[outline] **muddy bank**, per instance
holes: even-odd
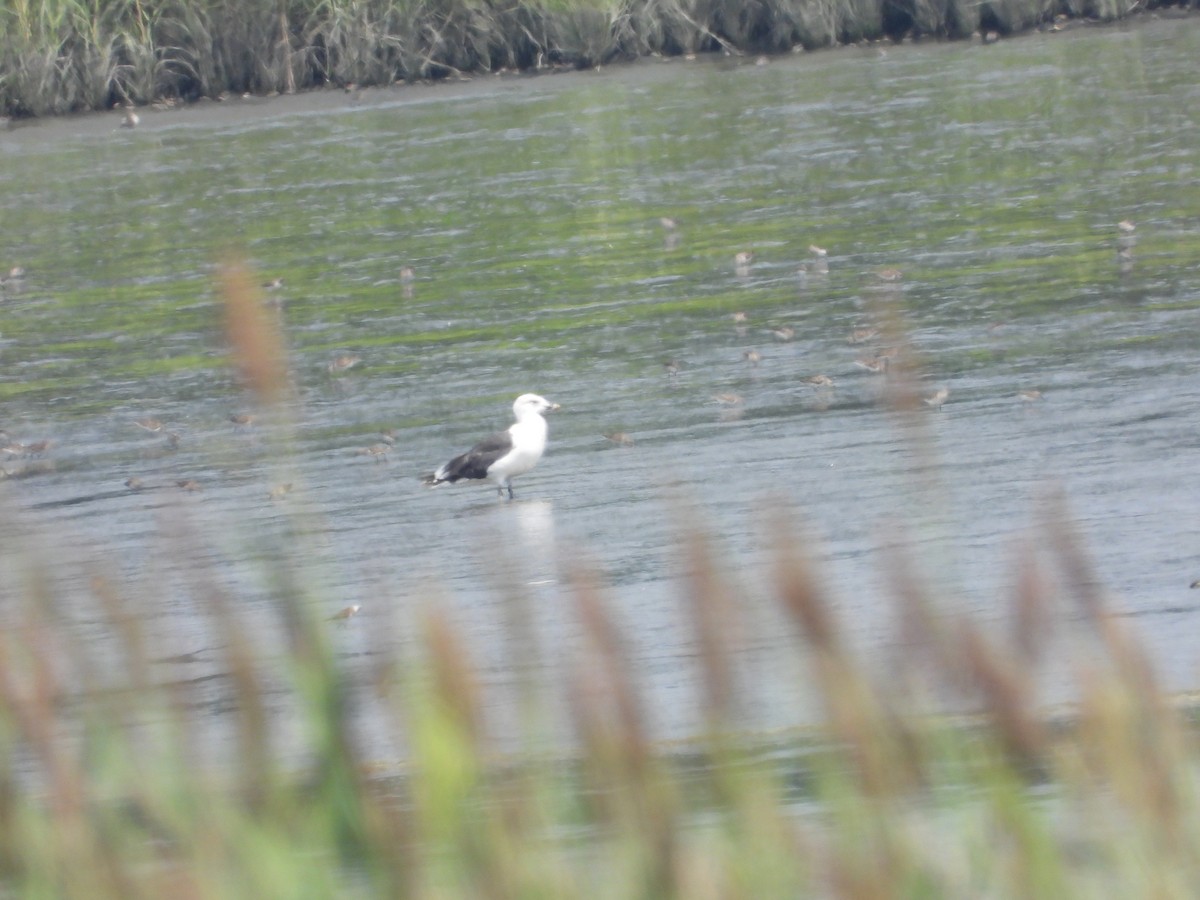
[[[429,8],[384,4],[369,11],[339,3],[296,2],[248,11],[223,0],[201,0],[169,11],[154,4],[118,5],[51,20],[0,11],[0,113],[12,120],[114,108],[171,105],[246,95],[260,97],[333,87],[349,92],[401,83],[456,80],[486,74],[584,69],[647,57],[682,57],[710,53],[752,57],[884,40],[967,39],[990,41],[1031,29],[1063,30],[1081,24],[1112,22],[1152,10],[1157,15],[1185,15],[1197,9],[1196,0],[1182,4],[1135,0],[920,0],[771,0],[750,4],[721,0],[627,0],[559,6],[451,3]]]

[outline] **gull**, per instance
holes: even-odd
[[[495,433],[478,442],[472,449],[450,460],[424,479],[426,484],[433,485],[465,479],[489,479],[496,484],[501,495],[507,491],[508,499],[513,499],[512,479],[533,469],[544,453],[548,429],[543,413],[560,409],[558,404],[532,393],[526,393],[518,397],[512,405],[515,423],[505,431]]]

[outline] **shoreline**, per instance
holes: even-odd
[[[764,64],[774,59],[829,50],[896,47],[913,44],[990,44],[1030,34],[1064,33],[1094,27],[1138,27],[1155,20],[1189,20],[1200,14],[1200,2],[1178,3],[1147,7],[1137,3],[1128,11],[1105,16],[1056,14],[1006,31],[977,28],[965,35],[922,32],[910,26],[895,34],[882,31],[850,41],[832,40],[810,48],[801,43],[778,49],[739,47],[702,25],[708,39],[705,49],[668,52],[645,48],[641,53],[609,55],[607,59],[588,65],[583,57],[547,59],[539,50],[532,64],[469,69],[435,65],[440,75],[423,77],[398,77],[388,81],[340,82],[329,72],[323,81],[297,84],[289,62],[286,81],[291,87],[281,90],[222,91],[214,95],[203,93],[190,97],[160,93],[147,100],[135,101],[119,83],[109,93],[119,90],[126,101],[110,99],[104,106],[54,111],[12,113],[12,100],[0,92],[0,104],[11,113],[0,117],[0,131],[14,131],[50,121],[85,121],[95,116],[110,124],[114,111],[123,115],[119,127],[134,128],[141,124],[143,115],[207,108],[217,104],[230,109],[261,109],[263,104],[291,97],[331,98],[328,109],[344,109],[347,104],[360,105],[380,92],[393,92],[386,102],[394,102],[396,91],[427,88],[442,92],[435,99],[477,90],[550,76],[575,75],[654,64],[734,60],[736,65]],[[0,66],[12,60],[0,46]]]

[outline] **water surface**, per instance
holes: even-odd
[[[150,596],[149,631],[166,655],[197,654],[162,666],[164,680],[212,675],[222,656],[199,608],[208,576],[232,591],[265,658],[281,644],[263,561],[303,540],[309,601],[331,612],[357,602],[364,611],[334,635],[343,662],[363,681],[377,662],[408,652],[421,609],[442,604],[461,625],[489,691],[493,730],[510,736],[515,663],[502,636],[508,611],[496,581],[524,584],[539,639],[532,665],[548,683],[562,679],[581,643],[562,562],[585,557],[605,575],[657,735],[681,738],[697,729],[693,631],[680,593],[677,502],[695,504],[753,622],[743,655],[747,728],[781,728],[811,719],[801,660],[768,597],[768,507],[780,501],[803,516],[839,614],[866,656],[884,666],[899,651],[880,545],[902,527],[947,606],[973,611],[1003,628],[1014,541],[1028,530],[1048,484],[1062,485],[1114,606],[1138,626],[1170,688],[1196,687],[1197,543],[1200,188],[1196,21],[1145,21],[1002,42],[852,49],[754,61],[649,62],[609,71],[210,105],[145,115],[138,130],[119,130],[117,115],[39,124],[0,133],[0,267],[22,264],[26,278],[4,288],[0,337],[0,424],[14,442],[54,441],[45,457],[9,459],[4,617],[14,616],[24,553],[51,560],[67,597],[83,591],[95,563],[111,568]],[[213,270],[229,251],[243,254],[264,282],[273,277],[297,391],[287,454],[264,424],[234,426],[229,414],[253,411],[228,365]],[[423,489],[418,476],[508,421],[512,398],[531,389],[558,401],[548,455],[506,504],[484,486]],[[923,364],[922,391],[949,389],[947,402],[906,430],[880,401],[887,381],[855,364],[885,346],[849,335],[898,314]],[[387,724],[363,713],[372,755],[392,753]],[[96,616],[83,602],[66,613],[102,643]],[[383,461],[363,452],[385,429],[396,439]],[[217,723],[229,705],[219,678],[207,689]],[[345,352],[363,363],[338,377],[327,366]],[[834,378],[832,391],[802,381],[816,373]],[[635,439],[626,449],[601,436],[617,430]],[[159,434],[132,424],[148,416],[165,423]],[[318,529],[297,539],[296,516]],[[808,247],[827,248],[827,272]]]

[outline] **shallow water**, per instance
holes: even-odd
[[[364,608],[333,640],[363,690],[374,665],[413,649],[414,622],[426,605],[444,604],[462,628],[487,686],[493,731],[512,737],[516,675],[499,580],[525,584],[539,649],[520,656],[551,684],[567,673],[581,643],[563,563],[583,557],[603,571],[657,735],[682,738],[697,729],[695,644],[680,585],[679,504],[694,503],[738,582],[739,601],[754,622],[742,655],[746,727],[772,730],[812,718],[791,636],[769,601],[768,508],[780,501],[802,514],[841,618],[866,655],[884,666],[899,651],[881,546],[900,523],[945,602],[1003,626],[1014,542],[1029,530],[1047,486],[1061,483],[1114,606],[1137,624],[1170,688],[1196,687],[1198,479],[1196,336],[1200,331],[1197,22],[1149,20],[1003,42],[827,51],[768,62],[650,62],[611,71],[347,94],[337,92],[146,113],[138,130],[117,129],[117,115],[37,124],[0,133],[0,267],[25,266],[25,279],[4,286],[0,332],[0,424],[14,441],[54,440],[45,457],[8,460],[8,530],[3,617],[14,617],[24,552],[50,559],[67,595],[83,595],[94,563],[135,582],[148,597],[147,629],[163,655],[162,678],[188,680],[219,673],[221,653],[199,605],[211,577],[235,595],[257,646],[268,658],[282,641],[262,560],[299,547],[310,603]],[[212,272],[230,250],[244,254],[263,280],[283,277],[277,298],[297,389],[287,450],[263,423],[240,429],[227,416],[252,410],[228,366]],[[533,389],[560,403],[547,456],[507,504],[479,485],[423,489],[418,476],[508,420],[512,398]],[[948,388],[946,405],[907,428],[880,403],[886,380],[855,365],[880,343],[848,344],[849,333],[899,312],[924,365],[922,391]],[[98,615],[83,602],[67,611],[87,640],[103,643]],[[361,716],[371,756],[391,754],[386,722]],[[230,704],[218,678],[196,691],[219,724]],[[384,428],[397,439],[382,463],[363,453]],[[178,447],[132,423],[150,415],[178,436]],[[361,355],[362,365],[335,377],[327,367],[339,352]],[[279,689],[280,745],[288,746],[288,695]],[[820,372],[836,379],[831,391],[801,381]],[[622,449],[601,436],[619,429],[636,441]],[[294,485],[284,501],[267,497],[279,483]],[[741,249],[756,253],[746,270],[733,261]],[[828,248],[825,272],[808,245]],[[1051,673],[1046,699],[1064,696]]]

